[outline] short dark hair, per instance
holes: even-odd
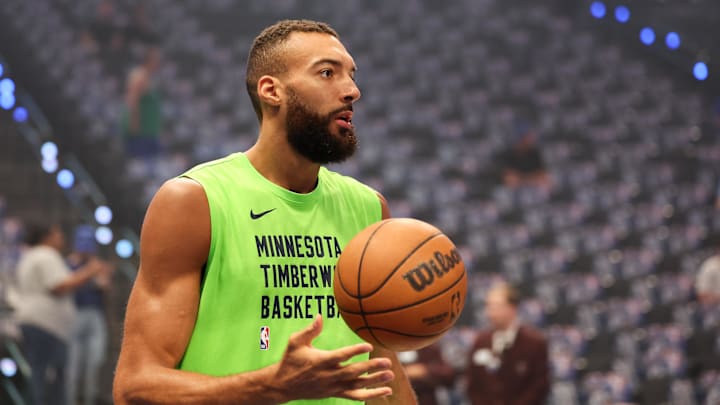
[[[38,221],[27,221],[24,225],[24,237],[23,239],[26,244],[31,247],[39,245],[47,236],[49,236],[56,225],[54,224],[43,223]]]
[[[506,283],[504,287],[507,301],[511,305],[516,307],[520,304],[522,297],[518,289],[512,284]]]
[[[509,283],[504,281],[496,284],[491,287],[491,290],[498,290],[502,291],[504,296],[507,303],[516,308],[520,303],[522,298],[520,292],[516,287]]]
[[[304,20],[282,20],[264,29],[255,39],[249,52],[246,73],[246,87],[259,121],[262,122],[262,114],[261,103],[257,93],[257,85],[260,78],[264,75],[277,75],[288,70],[280,47],[285,42],[293,32],[324,33],[339,38],[337,32],[326,23],[302,19]]]

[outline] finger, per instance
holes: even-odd
[[[364,388],[344,391],[339,397],[359,401],[363,401],[390,396],[393,394],[391,387],[380,387],[367,389]]]
[[[373,388],[379,388],[385,386],[395,378],[394,372],[388,370],[378,372],[369,374],[358,377],[347,382],[347,387],[350,389],[357,389],[364,388],[368,389]]]
[[[327,356],[324,361],[326,364],[333,365],[339,364],[348,360],[355,356],[373,351],[373,346],[368,343],[362,343],[354,345],[341,348],[326,352]]]
[[[392,362],[386,358],[378,358],[350,364],[344,366],[340,374],[340,380],[351,380],[368,373],[382,372],[383,371],[390,370],[392,366]]]
[[[322,317],[319,313],[310,325],[304,329],[300,331],[293,333],[290,337],[288,343],[288,347],[293,347],[305,345],[311,345],[312,341],[319,335],[322,330],[323,323],[322,322]]]

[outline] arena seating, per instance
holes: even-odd
[[[158,177],[147,181],[142,199],[146,202],[161,182],[192,164],[246,148],[253,142],[258,127],[242,81],[247,50],[258,29],[279,18],[302,15],[332,22],[359,64],[358,79],[363,95],[354,116],[362,142],[357,158],[335,168],[365,181],[387,195],[395,216],[414,216],[437,224],[459,244],[473,279],[464,325],[447,336],[447,355],[460,368],[474,328],[482,326],[482,296],[490,282],[501,276],[516,283],[527,297],[521,308],[525,319],[543,329],[550,342],[554,381],[551,404],[619,402],[709,404],[720,399],[720,311],[701,307],[694,301],[693,282],[700,263],[714,252],[720,236],[720,220],[711,205],[717,179],[716,163],[720,157],[719,129],[707,126],[707,99],[692,87],[678,81],[648,58],[603,39],[586,26],[537,2],[513,8],[498,0],[460,1],[454,8],[430,1],[389,2],[352,0],[327,8],[320,2],[250,0],[240,7],[228,0],[185,2],[159,0],[145,4],[166,58],[158,78],[169,120],[165,136],[166,153],[160,158]],[[94,0],[5,0],[1,6],[18,17],[12,24],[29,28],[28,36],[51,77],[64,82],[63,93],[93,125],[88,135],[114,143],[126,67],[115,66],[116,61],[84,50],[78,40],[81,24],[94,16]],[[533,122],[554,183],[551,191],[502,187],[496,157],[509,143],[518,120]],[[128,19],[129,1],[119,1],[119,19]],[[128,162],[130,171],[143,179],[142,163]],[[28,23],[41,14],[45,24]]]

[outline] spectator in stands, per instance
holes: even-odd
[[[110,50],[119,51],[125,46],[125,41],[122,28],[116,19],[114,3],[110,0],[102,0],[97,5],[95,18],[88,23],[82,34],[81,38],[84,44],[90,49],[94,51],[99,51]]]
[[[516,127],[512,146],[503,153],[501,157],[501,164],[503,172],[503,181],[506,186],[514,188],[526,186],[536,187],[547,189],[551,188],[551,178],[547,170],[541,153],[538,147],[538,136],[535,130],[522,121]]]
[[[444,359],[439,342],[417,351],[401,352],[398,356],[404,367],[417,396],[419,404],[426,405],[436,405],[439,403],[437,399],[437,389],[443,387],[451,388],[453,384],[455,376],[455,371]]]
[[[102,0],[97,4],[96,13],[92,21],[88,22],[82,32],[80,37],[82,43],[86,49],[100,57],[105,63],[110,73],[117,77],[121,77],[127,69],[127,62],[129,59],[129,51],[125,34],[125,28],[122,23],[115,10],[115,4],[110,0]]]
[[[148,46],[157,42],[158,38],[147,14],[144,3],[139,2],[133,6],[131,21],[126,30],[125,35],[129,43],[135,43]]]
[[[92,260],[73,273],[67,266],[61,254],[65,241],[61,227],[28,223],[26,227],[26,242],[29,247],[22,255],[17,267],[18,298],[16,316],[22,332],[22,342],[24,351],[32,371],[31,386],[31,395],[35,404],[65,404],[66,398],[64,376],[68,356],[67,346],[72,335],[75,319],[75,308],[72,297],[72,292],[106,270],[97,260]],[[49,370],[53,370],[52,379],[47,379],[50,375]]]
[[[110,286],[112,268],[109,263],[102,262],[106,270],[97,275],[92,281],[81,286],[75,291],[74,298],[77,311],[75,327],[69,346],[69,357],[67,369],[67,385],[68,405],[76,404],[78,391],[82,393],[83,403],[89,405],[96,403],[99,385],[98,380],[100,369],[105,357],[107,342],[107,332],[105,316],[104,296]],[[88,225],[81,225],[76,228],[74,237],[73,252],[67,257],[67,263],[72,271],[77,271],[90,262],[99,260],[96,255],[97,251],[93,227]]]
[[[720,305],[720,252],[710,257],[703,262],[698,273],[696,281],[696,293],[699,301],[706,305]]]
[[[161,59],[159,49],[155,46],[147,48],[142,64],[132,69],[127,80],[125,95],[125,111],[122,122],[122,127],[126,142],[126,150],[129,156],[139,159],[145,162],[149,171],[153,170],[155,160],[160,150],[159,136],[162,129],[162,110],[160,94],[153,80],[153,76],[159,68]]]
[[[485,313],[491,325],[491,329],[479,333],[470,352],[467,373],[467,387],[468,397],[473,405],[529,405],[544,404],[550,389],[550,369],[547,342],[540,332],[529,326],[521,325],[518,316],[519,294],[516,289],[505,283],[500,283],[492,287],[487,293]]]

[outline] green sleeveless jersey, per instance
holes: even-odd
[[[373,190],[353,179],[321,168],[316,189],[308,194],[294,193],[271,182],[258,173],[243,153],[236,153],[224,158],[197,166],[182,175],[198,182],[203,186],[209,202],[211,222],[211,241],[208,258],[203,276],[197,321],[179,369],[217,376],[223,376],[262,368],[280,360],[291,334],[308,326],[317,313],[323,314],[324,330],[313,343],[316,348],[328,350],[362,342],[344,323],[334,299],[332,285],[335,264],[342,250],[352,237],[365,227],[382,219],[380,199]],[[357,402],[333,398],[319,401],[296,401],[297,404],[345,404]],[[368,359],[365,355],[356,357],[354,361]]]

